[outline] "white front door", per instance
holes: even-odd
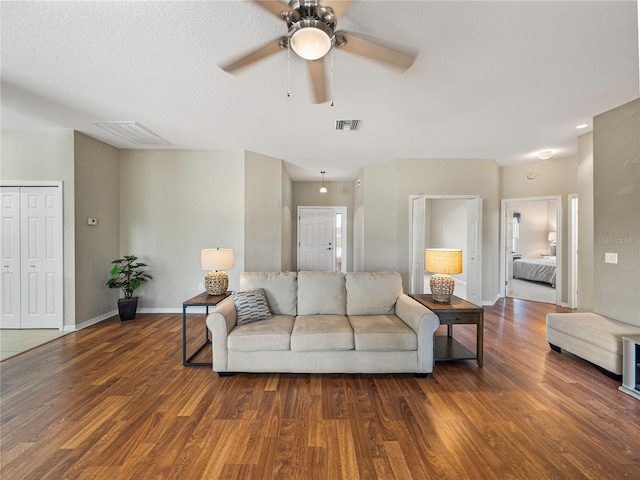
[[[334,256],[334,242],[335,236],[333,214],[333,208],[323,208],[319,207],[311,208],[306,208],[300,207],[299,211],[298,228],[298,270],[303,271],[333,271],[335,263]]]
[[[62,261],[62,234],[61,187],[35,186],[3,186],[1,190],[2,206],[2,308],[1,328],[61,328],[63,322]]]
[[[20,259],[20,198],[19,187],[3,187],[0,196],[1,214],[0,235],[1,241],[2,269],[0,281],[1,300],[2,304],[0,320],[0,328],[17,329],[21,328],[20,315],[20,280],[21,276]]]

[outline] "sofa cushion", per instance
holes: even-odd
[[[297,316],[295,322],[291,336],[291,351],[319,351],[342,350],[353,350],[354,346],[353,331],[347,317],[342,315],[310,315],[308,316]]]
[[[227,343],[229,350],[240,351],[276,351],[289,350],[292,331],[295,317],[286,315],[273,315],[270,319],[238,326],[232,329],[228,336]]]
[[[268,319],[272,316],[268,306],[266,297],[263,289],[256,289],[252,290],[235,292],[232,295],[236,310],[236,324],[241,325],[247,323]]]
[[[395,304],[398,298],[402,293],[402,276],[397,272],[379,272],[375,273],[357,272],[345,273],[345,280],[347,295],[346,314],[350,316],[355,315],[386,315],[395,313]]]
[[[360,316],[349,316],[348,318],[354,332],[355,350],[380,351],[392,351],[399,350],[408,351],[417,350],[417,338],[415,332],[399,318],[395,315],[364,315]]]
[[[261,288],[265,290],[267,300],[271,313],[275,315],[290,315],[295,316],[297,313],[297,291],[296,272],[245,272],[240,275],[239,282],[239,290],[249,290]]]
[[[298,307],[297,311],[298,315],[346,315],[346,294],[344,273],[340,272],[310,271],[302,271],[298,273]]]

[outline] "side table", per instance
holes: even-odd
[[[215,306],[229,296],[232,292],[227,292],[221,295],[210,295],[204,292],[183,302],[182,335],[183,366],[207,366],[212,367],[212,362],[190,362],[206,345],[211,344],[211,340],[209,336],[209,332],[205,322],[204,328],[205,330],[205,340],[203,344],[199,346],[193,354],[187,357],[187,337],[186,312],[188,307],[203,306],[205,307],[205,321],[208,314],[210,306]]]
[[[618,388],[622,391],[640,400],[640,336],[623,336],[623,362],[622,385]]]
[[[450,303],[442,303],[434,301],[431,294],[410,294],[411,297],[431,310],[438,316],[441,325],[447,325],[447,335],[434,335],[434,361],[463,360],[476,359],[479,367],[483,367],[483,308],[455,296],[451,297]],[[475,354],[453,338],[453,326],[461,324],[476,324],[476,350]]]

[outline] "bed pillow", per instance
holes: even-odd
[[[233,298],[236,309],[236,324],[240,325],[257,321],[269,319],[272,315],[269,309],[264,289],[255,289],[253,290],[241,291],[233,293]]]

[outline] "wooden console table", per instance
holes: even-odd
[[[450,303],[442,303],[434,301],[431,294],[410,294],[411,297],[431,310],[438,316],[441,325],[447,325],[447,335],[434,335],[434,361],[442,361],[476,359],[479,367],[483,367],[483,308],[455,296],[451,297]],[[453,338],[453,326],[461,324],[476,324],[476,354],[472,352]]]

